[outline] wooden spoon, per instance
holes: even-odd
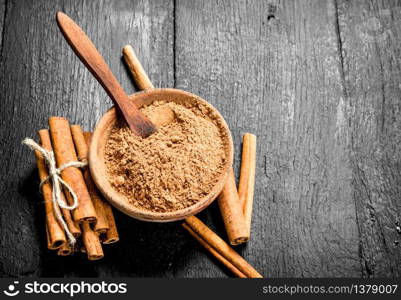
[[[87,36],[75,22],[65,14],[58,11],[56,17],[58,25],[66,40],[79,58],[95,77],[105,90],[116,105],[119,108],[132,132],[143,137],[147,137],[156,131],[156,128],[152,122],[143,115],[133,103],[129,100],[128,96],[124,91],[99,52]]]

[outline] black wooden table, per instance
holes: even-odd
[[[189,1],[185,0],[167,1],[52,1],[22,1],[0,0],[1,130],[0,276],[91,276],[224,277],[228,275],[177,223],[163,224],[143,223],[116,212],[121,238],[120,243],[105,247],[105,259],[90,263],[84,256],[58,257],[46,249],[43,208],[33,154],[20,144],[23,137],[36,137],[36,131],[47,126],[47,117],[51,115],[63,116],[91,131],[100,117],[111,105],[110,99],[69,48],[56,26],[55,12],[64,11],[80,24],[96,44],[127,92],[133,93],[135,88],[121,57],[121,48],[128,43],[133,46],[155,86],[180,88],[200,95],[220,110],[231,128],[235,144],[235,170],[238,175],[242,133],[251,132],[258,136],[257,176],[251,241],[245,246],[235,248],[253,265],[267,277],[392,277],[401,275],[401,231],[396,228],[401,219],[401,1]],[[217,205],[213,204],[199,217],[226,239]]]

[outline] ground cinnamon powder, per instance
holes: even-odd
[[[165,112],[173,113],[173,120],[167,124],[160,126],[157,132],[149,137],[144,139],[132,133],[123,121],[118,122],[113,128],[106,144],[105,152],[106,164],[109,180],[118,193],[124,195],[131,204],[140,208],[156,212],[167,212],[185,208],[191,206],[209,193],[223,171],[225,159],[224,145],[219,125],[209,108],[202,103],[198,103],[186,106],[172,102],[159,101],[141,109],[144,114],[154,122]]]

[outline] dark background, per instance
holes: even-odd
[[[401,53],[401,3],[394,1],[145,1],[22,1],[0,0],[1,128],[0,276],[102,276],[221,277],[229,275],[176,223],[166,224],[143,223],[116,212],[121,241],[117,244],[105,246],[105,259],[91,263],[82,255],[62,258],[46,249],[43,208],[33,154],[20,143],[24,137],[36,137],[36,131],[47,126],[47,118],[51,115],[64,116],[90,131],[112,102],[65,42],[56,25],[55,12],[64,11],[80,24],[97,46],[128,93],[136,91],[121,57],[121,48],[128,43],[133,46],[155,86],[180,88],[198,94],[219,109],[231,128],[235,144],[235,170],[238,175],[242,133],[251,132],[258,136],[257,176],[251,241],[247,245],[235,248],[265,277],[393,277],[401,275],[401,235],[395,225],[401,221]],[[218,208],[215,203],[199,216],[226,239]]]

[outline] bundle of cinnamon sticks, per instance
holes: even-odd
[[[228,238],[231,245],[237,245],[247,242],[250,238],[253,201],[255,179],[256,161],[256,136],[247,132],[243,137],[242,157],[239,186],[237,191],[233,169],[231,169],[227,177],[226,183],[218,198],[218,202],[227,233]],[[225,266],[236,276],[242,278],[261,278],[262,276],[247,262],[238,254],[222,239],[196,217],[193,216],[186,219],[182,226],[209,252]]]
[[[76,195],[78,200],[78,205],[73,211],[53,206],[53,188],[50,180],[45,181],[41,186],[45,207],[47,241],[48,249],[56,250],[58,255],[63,256],[69,255],[75,252],[85,252],[89,260],[98,260],[104,256],[102,244],[110,244],[118,241],[119,237],[112,209],[108,203],[104,200],[93,182],[88,167],[81,169],[72,166],[65,168],[61,171],[61,179],[69,185]],[[38,132],[41,146],[48,151],[53,151],[57,167],[58,168],[68,163],[78,161],[86,163],[91,136],[91,132],[83,132],[79,125],[70,125],[67,119],[60,117],[49,117],[49,129],[43,129]],[[41,181],[45,180],[49,175],[48,167],[44,158],[39,151],[35,151],[36,158],[39,175]],[[61,211],[62,217],[67,226],[68,230],[78,241],[73,247],[69,242],[66,233],[56,216],[57,209]],[[72,195],[65,188],[61,193],[61,197],[69,206],[73,201]]]

